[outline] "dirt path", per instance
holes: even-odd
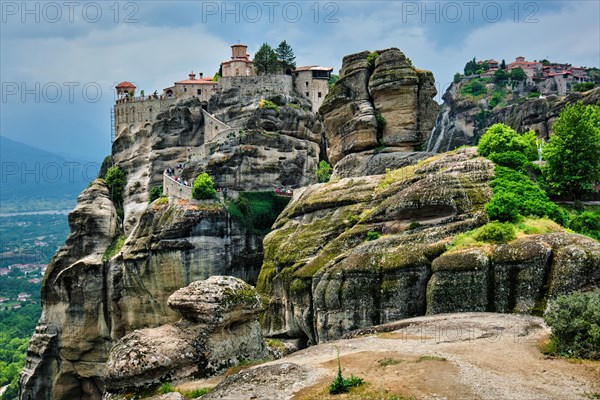
[[[380,328],[381,332],[314,346],[281,359],[244,371],[240,377],[223,381],[206,399],[351,399],[478,399],[505,400],[588,399],[600,394],[600,362],[575,362],[545,357],[537,348],[537,344],[549,335],[549,331],[540,318],[507,314],[467,313],[421,317],[402,322],[405,327],[386,332],[393,328]],[[367,384],[353,390],[350,394],[334,396],[328,395],[327,388],[337,373],[337,352],[338,348],[344,376],[355,375],[364,379]],[[294,374],[271,373],[289,363],[299,366]]]

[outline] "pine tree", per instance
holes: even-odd
[[[295,56],[292,48],[285,40],[280,43],[278,47],[275,51],[279,60],[282,65],[284,70],[291,69],[296,69]]]
[[[264,75],[276,73],[278,71],[279,65],[277,53],[265,42],[261,47],[256,53],[254,57],[253,63],[255,67],[256,71],[258,75]]]

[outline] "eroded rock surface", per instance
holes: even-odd
[[[378,57],[370,63],[368,59],[371,53],[367,51],[344,57],[340,78],[323,103],[319,111],[323,117],[328,147],[328,157],[334,165],[350,154],[372,150],[379,146],[384,146],[400,151],[413,151],[426,142],[433,127],[438,110],[438,105],[433,99],[436,93],[433,76],[430,72],[416,69],[400,50],[393,48],[376,51]],[[357,171],[353,176],[360,176],[361,172]]]
[[[294,198],[275,224],[275,230],[265,238],[265,258],[257,288],[269,301],[263,327],[266,335],[307,338],[311,344],[336,339],[351,330],[419,315],[466,311],[543,312],[548,297],[600,284],[600,243],[584,236],[562,232],[528,236],[504,245],[447,249],[454,236],[485,224],[487,219],[483,206],[492,197],[489,183],[494,171],[493,163],[477,156],[476,148],[468,148],[441,155],[384,175],[344,179],[310,187]]]
[[[138,330],[122,338],[112,349],[107,364],[105,378],[107,391],[116,392],[143,387],[162,382],[194,376],[206,376],[244,360],[265,358],[266,351],[257,317],[263,307],[254,288],[241,280],[233,277],[221,276],[213,276],[206,280],[194,282],[188,286],[177,291],[169,297],[169,306],[182,315],[185,321],[158,327]]]

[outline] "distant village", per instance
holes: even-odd
[[[256,87],[256,83],[250,78],[258,76],[254,64],[247,51],[247,46],[242,44],[233,44],[231,48],[231,59],[220,63],[220,74],[216,76],[205,76],[201,71],[197,74],[192,71],[188,75],[187,79],[181,80],[162,90],[160,94],[156,90],[148,96],[143,90],[137,93],[138,87],[129,81],[124,81],[115,86],[117,97],[113,112],[113,138],[127,130],[132,131],[137,127],[142,126],[153,121],[157,114],[165,110],[179,100],[194,97],[199,99],[203,109],[207,111],[209,98],[219,91],[235,87],[243,88],[248,83],[247,88]],[[280,70],[279,75],[286,75],[291,76],[295,92],[311,102],[313,112],[317,111],[329,91],[329,81],[333,68],[316,65],[311,65]]]
[[[564,95],[572,89],[575,84],[594,81],[590,75],[590,68],[572,66],[571,64],[551,63],[546,60],[536,61],[528,61],[522,56],[517,56],[515,61],[505,64],[504,59],[501,63],[493,59],[477,61],[477,65],[482,68],[474,70],[465,78],[472,78],[474,75],[482,78],[494,78],[498,70],[503,69],[508,73],[519,68],[525,73],[526,77],[524,82],[525,86],[544,86],[550,91],[555,92],[559,95]]]
[[[24,279],[33,284],[41,284],[47,265],[38,263],[16,263],[8,266],[4,268],[0,268],[0,277],[9,275],[11,272],[16,271],[19,279]],[[32,300],[33,293],[21,292],[11,297],[0,296],[0,309],[18,309]]]

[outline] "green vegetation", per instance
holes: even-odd
[[[478,69],[480,68],[475,57],[473,59],[467,62],[464,68],[464,75],[467,76],[475,74]]]
[[[574,85],[573,88],[574,91],[583,92],[589,91],[590,90],[594,88],[595,84],[594,82],[582,82],[584,83],[579,83]]]
[[[19,309],[0,310],[0,386],[10,385],[0,399],[4,400],[12,400],[17,398],[19,374],[25,363],[26,357],[26,353],[30,338],[34,331],[41,312],[41,308],[39,304],[39,284],[37,284],[37,292],[32,292],[32,297],[29,303],[24,305]],[[6,289],[14,282],[18,279],[8,279],[4,276],[0,278],[0,291],[4,297],[7,295]]]
[[[600,240],[600,213],[596,212],[588,211],[584,211],[574,215],[569,224],[569,228],[577,232],[591,237],[597,240]]]
[[[368,55],[367,56],[367,61],[368,67],[371,71],[374,70],[375,66],[375,61],[379,56],[380,55],[376,52],[372,52]]]
[[[125,172],[120,166],[116,165],[109,168],[104,179],[107,186],[109,190],[111,199],[114,204],[118,215],[122,220],[124,212],[123,209],[123,196],[124,188],[126,183]]]
[[[318,165],[316,172],[317,179],[319,183],[324,183],[329,181],[331,177],[332,172],[332,168],[330,164],[326,161],[325,160],[321,160]]]
[[[427,355],[423,355],[422,357],[421,355],[417,361],[417,362],[430,361],[447,361],[447,359],[443,357],[437,356]]]
[[[383,132],[387,124],[387,121],[384,116],[378,113],[375,114],[375,115],[377,127],[377,136],[382,138]]]
[[[335,395],[349,392],[350,388],[361,386],[364,382],[363,378],[359,378],[352,375],[348,378],[344,378],[342,374],[341,364],[339,350],[338,348],[337,362],[338,360],[338,373],[336,377],[329,387],[329,394]]]
[[[489,102],[488,105],[488,109],[492,109],[501,103],[505,96],[505,94],[504,90],[500,89],[495,89],[493,92],[492,97]]]
[[[216,191],[214,187],[214,183],[211,177],[205,172],[196,177],[193,184],[192,193],[192,198],[199,200],[206,200],[214,198],[216,194]]]
[[[277,54],[273,49],[273,48],[266,43],[264,43],[256,53],[254,57],[253,63],[255,68],[258,75],[264,75],[273,74],[279,71],[280,66]]]
[[[483,80],[479,79],[472,79],[464,84],[460,90],[460,95],[467,97],[477,97],[485,95],[488,93],[487,89]]]
[[[218,71],[213,77],[212,81],[214,82],[218,82],[221,77],[221,75]]]
[[[259,107],[262,108],[272,109],[278,111],[279,111],[279,106],[270,100],[262,99],[259,103]]]
[[[488,157],[491,153],[520,152],[529,160],[536,160],[538,155],[535,132],[529,131],[521,136],[507,125],[501,124],[495,124],[488,128],[486,132],[480,139],[478,146],[478,153],[484,157]]]
[[[497,165],[505,167],[519,171],[524,172],[531,166],[531,162],[529,160],[522,152],[516,151],[507,151],[503,152],[494,152],[489,154],[487,158],[492,161]]]
[[[496,221],[487,224],[480,228],[474,237],[477,241],[491,243],[506,243],[511,241],[515,239],[515,229],[513,225],[509,223],[501,223]]]
[[[228,212],[248,229],[259,234],[264,234],[268,232],[275,221],[289,202],[289,198],[277,195],[271,191],[266,192],[240,192],[236,200],[228,202],[227,207]]]
[[[462,75],[458,72],[454,74],[453,81],[455,84],[460,82],[462,78]]]
[[[279,45],[275,52],[280,63],[284,71],[288,70],[288,69],[292,70],[296,68],[295,56],[292,48],[284,39]]]
[[[126,239],[126,236],[122,235],[114,239],[110,246],[108,247],[103,256],[102,259],[105,262],[109,260],[113,257],[120,251],[123,246]]]
[[[490,202],[486,204],[485,208],[491,220],[505,221],[510,222],[516,222],[519,216],[526,216],[547,217],[564,226],[567,222],[567,215],[562,209],[550,200],[543,189],[542,189],[527,176],[521,172],[505,167],[497,166],[495,170],[495,176],[490,185],[492,186],[494,195]]]
[[[373,231],[368,231],[366,236],[366,240],[369,241],[371,241],[379,239],[381,235],[379,232]]]
[[[385,367],[391,365],[396,365],[400,363],[401,363],[401,361],[397,359],[393,358],[385,358],[383,359],[377,361],[379,362],[377,362],[380,367]]]
[[[523,81],[527,79],[527,75],[526,74],[522,68],[515,68],[510,71],[509,76],[511,80],[516,81]]]
[[[165,394],[170,393],[175,391],[174,386],[169,382],[165,382],[167,383],[162,383],[157,391],[161,394]]]
[[[330,91],[332,90],[335,84],[339,79],[340,78],[339,75],[333,74],[331,74],[329,79],[328,82],[329,87]]]
[[[590,292],[576,292],[558,297],[555,301],[551,302],[544,317],[545,322],[552,330],[550,341],[549,352],[562,356],[600,360],[600,289]]]
[[[494,76],[494,81],[495,83],[500,85],[504,85],[508,82],[509,76],[505,69],[499,69],[495,71]]]
[[[163,187],[161,186],[155,186],[151,188],[149,195],[149,202],[151,203],[157,199],[163,196]]]
[[[600,130],[600,107],[591,105],[585,106],[579,102],[574,105],[567,105],[560,114],[553,126],[553,134],[543,150],[543,156],[547,163],[544,169],[546,183],[553,193],[560,195],[573,195],[577,200],[584,194],[593,190],[593,184],[600,181]]]

